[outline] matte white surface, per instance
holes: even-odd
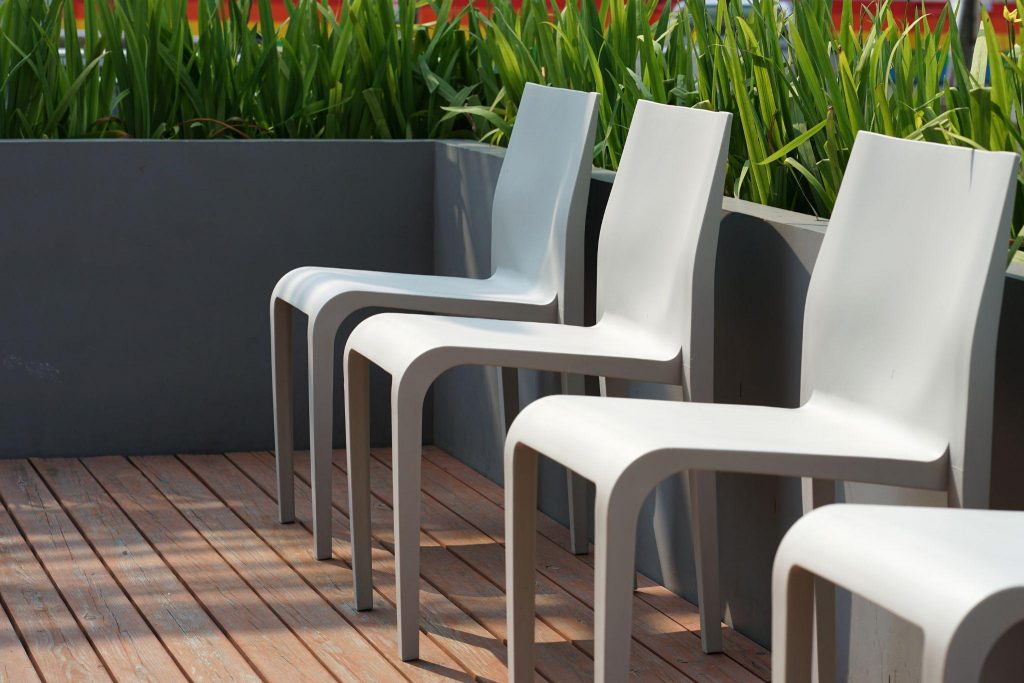
[[[822,578],[870,600],[920,627],[924,634],[922,681],[968,683],[981,680],[986,657],[1001,636],[1024,617],[1024,512],[856,505],[828,505],[803,517],[786,533],[776,557],[773,573],[773,680],[798,682],[811,680],[811,585],[814,577]]]
[[[345,351],[352,534],[356,607],[370,607],[368,439],[368,364],[373,362],[392,375],[393,473],[400,654],[406,660],[418,654],[418,582],[422,401],[431,383],[448,368],[471,364],[561,372],[577,380],[583,374],[682,385],[688,399],[711,400],[713,356],[713,282],[731,115],[644,102],[638,104],[604,216],[598,249],[597,292],[597,323],[589,328],[540,323],[398,314],[375,315],[358,325],[350,337]],[[714,479],[706,476],[695,480],[705,510],[714,506]],[[709,628],[705,648],[720,650],[720,632]],[[717,582],[717,567],[699,567],[699,574]],[[616,381],[605,379],[602,391],[616,393]],[[715,552],[704,555],[713,562]]]
[[[952,504],[987,504],[995,349],[1008,231],[1018,156],[903,140],[862,132],[858,136],[810,283],[804,318],[801,407],[794,409],[553,396],[533,403],[516,418],[506,441],[506,512],[509,607],[509,656],[512,680],[525,682],[533,676],[534,544],[537,456],[542,453],[596,483],[595,672],[598,681],[624,681],[628,677],[635,526],[640,505],[658,481],[682,471],[726,471],[806,477],[806,507],[816,507],[834,501],[835,479],[947,490]],[[817,608],[818,664],[821,682],[834,677],[834,588],[822,582],[806,587]],[[718,624],[717,582],[705,578],[698,588],[703,624]],[[703,566],[717,566],[706,558],[712,526],[701,528],[696,550]]]
[[[492,212],[492,276],[486,279],[475,279],[310,267],[296,269],[280,279],[271,297],[270,311],[279,514],[281,522],[294,521],[292,317],[295,308],[307,314],[310,438],[313,501],[314,551],[318,560],[331,557],[331,510],[330,489],[335,367],[334,348],[337,331],[349,315],[369,306],[465,315],[581,324],[582,320],[583,239],[598,95],[527,84],[496,188]],[[569,491],[581,489],[578,481]]]

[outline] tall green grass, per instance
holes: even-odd
[[[278,28],[273,24],[269,0],[200,0],[196,32],[186,17],[186,0],[86,0],[82,50],[74,50],[76,29],[71,0],[3,0],[0,11],[0,136],[10,138],[117,136],[165,138],[252,137],[363,137],[386,138],[444,137],[469,128],[467,121],[448,117],[442,106],[467,102],[459,93],[476,74],[467,34],[459,29],[457,18],[427,27],[415,22],[416,3],[402,2],[397,17],[390,0],[298,0],[289,6],[289,19]],[[448,17],[451,1],[434,3],[442,16]],[[72,36],[64,56],[59,53],[64,36]]]
[[[729,194],[761,203],[827,216],[833,206],[854,138],[860,130],[987,149],[1020,151],[1024,146],[1024,53],[1020,28],[1011,22],[1010,49],[1001,48],[990,18],[982,12],[981,36],[970,66],[964,57],[951,8],[934,17],[898,21],[885,1],[868,17],[857,16],[847,0],[838,27],[833,24],[830,0],[798,0],[791,15],[770,0],[756,0],[747,12],[738,0],[723,0],[718,11],[708,12],[703,0],[686,0],[678,13],[659,13],[655,0],[569,0],[561,9],[548,0],[524,0],[518,12],[505,0],[491,0],[487,13],[473,9],[453,13],[451,0],[402,0],[396,10],[390,0],[294,0],[285,23],[274,26],[268,0],[200,0],[197,26],[189,24],[185,0],[87,0],[79,51],[71,0],[2,0],[0,16],[0,138],[50,138],[104,136],[172,138],[325,137],[382,138],[471,137],[501,144],[507,140],[525,84],[532,81],[602,93],[596,164],[616,168],[636,102],[643,99],[735,113],[727,175]],[[1020,176],[1014,226],[1024,225],[1024,175]],[[1011,255],[1024,241],[1019,226],[1007,240]],[[440,18],[428,24],[416,20],[423,8]]]
[[[793,13],[786,13],[771,0],[756,0],[746,14],[739,0],[724,0],[718,12],[708,12],[703,0],[687,0],[679,14],[656,14],[656,3],[645,0],[569,3],[561,12],[551,12],[544,0],[524,0],[522,12],[513,12],[503,3],[495,3],[493,17],[475,16],[471,32],[483,56],[481,67],[498,75],[482,79],[491,113],[501,115],[501,126],[481,116],[478,125],[484,136],[500,142],[512,118],[525,79],[602,93],[597,164],[615,168],[636,101],[640,99],[733,112],[734,118],[726,187],[736,197],[827,217],[833,206],[854,139],[860,130],[986,149],[1020,151],[1024,146],[1020,117],[1024,116],[1024,55],[1020,31],[1011,31],[1011,50],[1001,49],[990,19],[983,11],[981,35],[971,70],[964,58],[951,6],[935,16],[898,21],[886,1],[870,16],[856,16],[852,3],[846,0],[838,27],[833,22],[831,0],[797,0]],[[1024,240],[1024,173],[1019,178],[1014,226],[1008,245],[1011,256]]]

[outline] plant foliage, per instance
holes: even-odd
[[[507,140],[525,84],[529,81],[602,93],[595,163],[615,169],[636,102],[641,99],[731,112],[735,115],[727,174],[727,190],[736,197],[827,217],[832,208],[856,133],[861,130],[985,149],[1020,151],[1024,148],[1024,52],[1016,12],[1006,13],[1010,48],[1002,47],[990,16],[982,10],[980,37],[970,68],[962,52],[952,9],[895,15],[888,0],[858,11],[846,0],[838,23],[833,21],[831,0],[799,0],[790,11],[771,0],[722,0],[717,11],[702,0],[684,0],[675,12],[661,11],[656,0],[524,0],[518,11],[506,0],[455,11],[450,0],[292,0],[287,20],[275,26],[269,0],[198,0],[198,20],[190,23],[185,0],[85,0],[80,25],[71,0],[2,0],[0,6],[0,138],[138,137],[161,138],[337,137],[368,138],[472,137],[500,144]],[[1019,178],[1014,226],[1024,225],[1024,173]],[[1024,231],[1016,227],[1007,244],[1011,255],[1024,243]],[[417,21],[424,9],[437,20]]]

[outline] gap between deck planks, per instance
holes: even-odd
[[[334,560],[319,563],[311,557],[308,456],[297,457],[297,525],[277,525],[273,457],[266,453],[166,457],[20,460],[0,462],[0,572],[0,680],[139,679],[312,680],[504,680],[503,512],[501,488],[436,448],[424,450],[424,486],[421,661],[404,664],[396,656],[389,452],[375,449],[372,464],[375,610],[359,613],[351,608],[351,580],[344,459],[337,459],[333,490]],[[634,608],[633,672],[642,680],[768,681],[769,653],[733,631],[726,631],[726,656],[700,653],[696,608],[642,577]],[[565,529],[542,514],[538,517],[538,680],[589,680],[592,670],[592,562],[564,551]]]

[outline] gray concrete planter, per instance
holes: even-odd
[[[288,269],[309,264],[428,273],[433,269],[433,174],[435,146],[430,142],[384,143],[355,141],[167,142],[138,141],[0,142],[0,457],[216,451],[267,448],[272,444],[268,304],[273,285]],[[296,366],[298,391],[305,393],[304,344],[299,344],[302,366]],[[305,424],[305,403],[299,402],[296,424]],[[382,441],[389,430],[375,432]]]
[[[715,391],[717,402],[791,406],[798,405],[804,298],[828,221],[726,197],[716,269]],[[724,475],[719,478],[722,584],[729,623],[765,645],[770,641],[770,572],[776,546],[785,532],[801,513],[800,485],[796,480],[757,476]],[[486,272],[487,236],[485,213],[477,213],[486,203],[502,157],[499,150],[461,147],[447,152],[453,161],[437,179],[435,238],[437,273],[472,275]],[[1024,437],[1020,428],[1024,405],[1020,352],[1024,345],[1024,264],[1015,264],[1007,274],[998,348],[991,500],[994,507],[1024,510]],[[497,481],[502,479],[501,452],[503,427],[486,416],[499,413],[495,370],[465,367],[450,372],[437,383],[435,393],[434,442]],[[839,663],[850,681],[911,680],[920,660],[920,636],[914,627],[846,597],[840,615],[846,626]],[[650,497],[640,515],[638,569],[680,594],[696,599],[696,584],[682,478],[667,479]],[[878,487],[846,484],[839,495],[849,501],[943,504],[945,497]],[[600,221],[614,174],[595,170],[588,213],[588,275],[592,282]],[[541,506],[565,523],[564,473],[550,463],[541,473]],[[525,401],[558,390],[552,377],[522,372],[520,394]],[[632,385],[632,395],[651,397],[672,395],[661,386]],[[479,201],[475,208],[462,203],[467,196]]]
[[[291,141],[187,143],[182,142],[0,142],[0,457],[264,450],[272,448],[267,304],[277,277],[299,264],[480,277],[489,274],[490,201],[502,158],[501,150],[477,144],[438,142]],[[717,266],[716,321],[716,396],[718,401],[789,406],[799,399],[800,344],[804,296],[826,224],[811,217],[726,199]],[[799,484],[792,480],[733,475],[720,477],[723,584],[730,622],[762,643],[769,641],[770,571],[775,546],[800,512]],[[503,432],[496,370],[461,367],[440,378],[428,407],[426,438],[500,482]],[[997,507],[1024,509],[1024,461],[1019,417],[1024,411],[1019,349],[1024,348],[1024,266],[1008,275],[999,341],[992,502]],[[639,559],[641,571],[690,598],[696,594],[682,482],[671,478],[658,487],[642,511]],[[848,644],[872,634],[895,645],[859,647],[856,660],[841,659],[853,680],[878,680],[913,668],[913,633],[852,604]],[[592,280],[598,230],[613,174],[598,170],[592,184],[588,221],[588,268]],[[548,464],[542,480],[542,508],[564,521],[564,473]],[[524,401],[552,392],[558,387],[550,376],[525,371],[519,380]],[[386,393],[379,380],[373,409],[375,442],[388,440]],[[847,486],[842,493],[849,500],[906,498],[908,494]],[[298,444],[306,443],[304,400],[296,416]],[[298,344],[297,389],[304,396],[304,352]],[[637,396],[665,396],[662,387],[634,385]],[[335,443],[343,445],[342,420],[338,419]]]

